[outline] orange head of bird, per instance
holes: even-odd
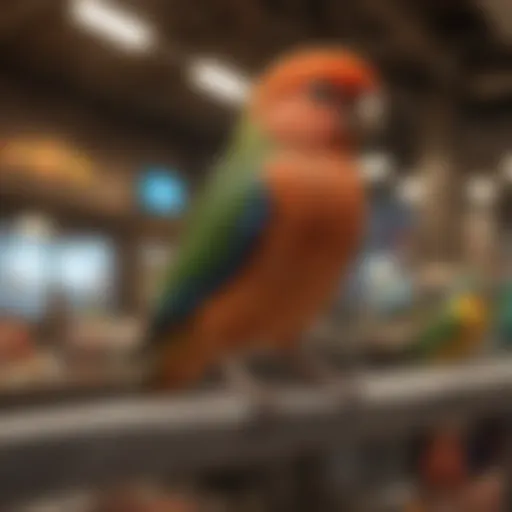
[[[378,107],[378,81],[371,66],[359,57],[340,49],[314,49],[294,53],[279,60],[262,74],[253,92],[250,105],[252,116],[272,139],[286,146],[317,148],[352,145],[362,141],[376,126],[380,113]]]

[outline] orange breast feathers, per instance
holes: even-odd
[[[272,219],[257,249],[248,263],[235,279],[209,301],[197,315],[194,329],[199,338],[209,338],[227,349],[243,346],[248,342],[293,343],[338,290],[343,272],[357,251],[363,234],[365,215],[363,188],[360,178],[352,163],[337,156],[323,155],[284,154],[270,162],[264,177],[273,198]]]

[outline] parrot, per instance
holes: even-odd
[[[356,257],[365,229],[366,206],[364,184],[356,162],[357,148],[379,122],[367,107],[370,100],[379,97],[378,79],[374,70],[364,59],[342,48],[328,47],[295,50],[279,58],[263,71],[252,87],[227,149],[214,167],[187,220],[177,257],[163,279],[161,291],[151,313],[146,346],[150,353],[150,380],[155,389],[166,391],[188,388],[201,381],[209,370],[227,361],[228,374],[240,383],[245,379],[238,364],[229,364],[252,350],[266,349],[314,367],[301,351],[298,340],[335,295],[351,261]]]
[[[473,277],[467,277],[456,284],[443,300],[438,310],[424,318],[419,320],[420,327],[417,334],[410,347],[412,356],[421,360],[443,362],[454,362],[466,359],[478,353],[482,348],[490,322],[491,314],[491,307],[484,287],[480,280]]]

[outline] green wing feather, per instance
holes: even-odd
[[[230,148],[223,159],[221,159],[202,194],[198,199],[185,228],[185,234],[177,260],[169,267],[158,298],[151,328],[150,339],[157,337],[172,324],[178,308],[184,309],[179,303],[181,299],[172,293],[188,288],[192,282],[200,282],[218,271],[218,267],[228,260],[232,246],[233,229],[240,217],[251,193],[254,191],[270,146],[268,142],[248,121],[244,119]]]
[[[452,340],[456,338],[460,332],[461,326],[459,319],[453,314],[448,312],[442,313],[428,325],[424,329],[420,334],[412,346],[412,351],[414,355],[422,359],[434,356],[441,350]]]
[[[267,145],[258,131],[252,128],[250,123],[244,119],[230,148],[216,166],[202,193],[195,202],[194,207],[184,229],[185,236],[181,241],[181,248],[177,259],[168,268],[162,290],[163,294],[171,287],[194,273],[204,265],[214,261],[223,254],[223,240],[229,233],[229,226],[238,214],[245,199],[247,190],[261,169]]]

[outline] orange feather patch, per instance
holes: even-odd
[[[313,49],[294,53],[276,61],[261,77],[253,92],[252,99],[252,106],[257,109],[262,108],[276,97],[301,87],[312,80],[324,79],[340,86],[350,94],[356,95],[362,92],[377,89],[378,80],[373,70],[364,60],[349,52],[337,49]]]

